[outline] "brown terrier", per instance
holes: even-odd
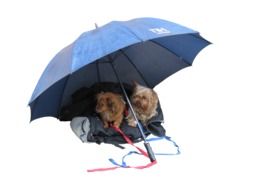
[[[96,112],[99,113],[100,117],[101,118],[104,125],[104,128],[108,128],[110,125],[111,124],[115,126],[116,127],[120,127],[122,121],[125,108],[125,103],[122,98],[121,95],[115,93],[109,92],[102,92],[98,94],[97,95],[97,99]]]
[[[157,111],[156,111],[158,104],[158,97],[155,91],[147,87],[145,87],[141,85],[136,82],[134,82],[134,85],[133,92],[130,98],[131,103],[136,114],[138,120],[140,120],[143,125],[146,126],[148,121],[157,114]],[[126,117],[129,126],[135,127],[137,123],[134,118],[131,111],[130,111],[128,116]]]

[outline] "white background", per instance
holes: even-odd
[[[0,189],[75,189],[120,189],[133,188],[150,189],[154,188],[177,189],[253,189],[252,180],[253,173],[252,134],[253,120],[252,63],[252,8],[249,1],[244,0],[238,1],[228,0],[220,1],[180,0],[132,1],[64,0],[45,1],[27,0],[20,1],[9,0],[0,2],[0,62],[1,66],[0,83],[1,90],[0,165]],[[118,158],[128,151],[118,149],[108,145],[84,144],[72,133],[68,122],[64,123],[52,118],[45,118],[29,123],[30,111],[27,105],[33,90],[41,74],[48,63],[57,52],[72,42],[83,32],[94,28],[94,23],[102,25],[112,20],[127,20],[138,17],[158,17],[178,23],[199,31],[201,35],[213,43],[201,52],[196,58],[192,67],[182,70],[169,78],[155,88],[159,95],[165,117],[167,135],[171,136],[181,147],[182,155],[173,157],[157,157],[158,165],[141,171],[132,169],[93,173],[87,173],[85,169],[110,166],[106,158],[112,157]],[[166,142],[160,142],[159,148],[166,152]]]

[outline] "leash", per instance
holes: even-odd
[[[125,161],[124,160],[126,157],[132,154],[137,154],[142,155],[148,158],[149,159],[148,153],[139,147],[135,145],[134,144],[132,140],[127,136],[125,135],[121,129],[113,125],[111,127],[116,131],[121,134],[123,138],[124,138],[126,142],[136,148],[139,152],[135,151],[130,151],[127,155],[123,156],[121,165],[119,164],[111,158],[110,157],[109,161],[116,166],[112,167],[102,168],[91,169],[88,169],[87,172],[105,171],[118,169],[119,168],[128,168],[143,169],[148,168],[156,164],[157,162],[156,160],[145,165],[137,166],[131,166],[127,165]]]
[[[171,139],[172,138],[168,136],[165,136],[161,137],[155,137],[147,139],[145,140],[150,142],[155,141],[162,140],[166,140],[170,142],[172,142],[173,146],[176,147],[176,152],[174,153],[155,153],[155,155],[162,156],[170,156],[177,155],[181,154],[179,146],[176,143],[176,142]],[[128,166],[127,165],[125,161],[125,158],[133,154],[141,155],[143,155],[138,152],[134,151],[130,151],[130,152],[123,156],[121,162],[121,164],[117,163],[114,159],[110,158],[109,161],[116,166],[124,167]]]

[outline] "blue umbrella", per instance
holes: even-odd
[[[59,52],[50,62],[41,76],[29,102],[31,110],[31,120],[47,116],[59,118],[60,109],[71,101],[71,96],[74,92],[83,87],[89,87],[95,83],[102,82],[117,82],[128,84],[132,84],[132,80],[149,87],[153,88],[162,81],[176,72],[186,67],[191,66],[194,59],[199,52],[210,43],[200,36],[198,32],[183,26],[164,20],[153,18],[138,18],[132,20],[120,22],[121,21],[113,21],[105,25],[90,31],[84,32],[79,38]]]

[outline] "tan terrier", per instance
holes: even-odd
[[[158,102],[159,101],[158,96],[154,90],[147,87],[141,85],[136,82],[134,82],[134,85],[133,92],[130,98],[131,103],[136,114],[138,120],[140,120],[143,125],[146,126],[148,121],[157,114],[157,110]],[[129,115],[126,117],[129,126],[135,127],[137,123],[135,120],[131,111],[129,111]]]

